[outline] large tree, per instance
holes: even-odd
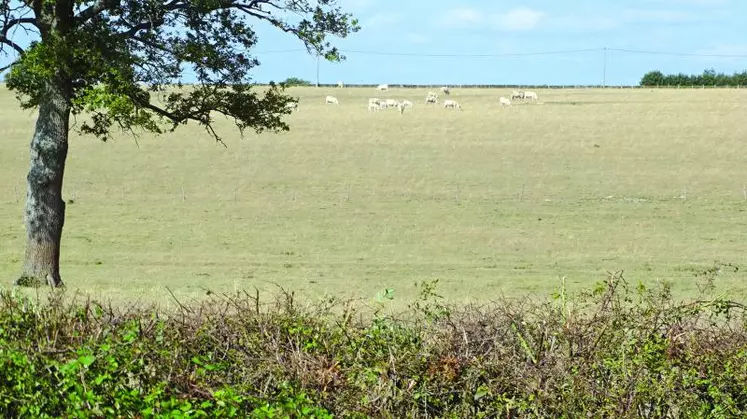
[[[71,115],[80,114],[79,131],[106,140],[113,129],[162,133],[191,121],[203,126],[220,142],[220,138],[213,127],[214,115],[222,114],[232,119],[241,133],[246,129],[279,131],[289,129],[281,117],[290,112],[286,105],[294,99],[283,94],[282,87],[272,85],[261,94],[250,86],[249,71],[260,63],[250,52],[258,40],[254,27],[262,22],[298,38],[310,52],[333,62],[344,58],[328,40],[329,35],[343,38],[359,29],[356,19],[342,11],[335,0],[0,0],[0,50],[14,61],[0,71],[7,70],[6,83],[16,94],[23,108],[38,108],[38,117],[31,141],[25,212],[27,242],[21,277],[15,282],[20,285],[48,284],[53,287],[62,286],[59,268],[61,238],[65,215],[62,191]],[[190,68],[197,77],[193,86],[181,86],[182,75]]]

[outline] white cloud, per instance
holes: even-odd
[[[547,22],[549,27],[562,30],[566,32],[580,33],[593,32],[603,32],[617,29],[621,27],[621,22],[617,19],[604,16],[585,16],[570,15],[551,19]]]
[[[658,10],[636,9],[629,9],[622,12],[622,17],[627,21],[635,23],[675,23],[692,22],[698,20],[699,16],[697,14],[690,12],[678,10]]]
[[[730,5],[732,0],[649,0],[649,3],[654,3],[667,5],[672,6],[694,6],[712,8],[718,8]]]
[[[458,8],[449,10],[435,19],[436,26],[452,28],[484,28],[486,25],[493,29],[504,31],[519,31],[530,30],[536,28],[545,15],[544,13],[527,7],[520,7],[501,13],[493,13],[470,8]]]
[[[543,12],[525,7],[520,7],[511,10],[505,13],[495,15],[491,18],[497,29],[505,31],[522,31],[531,30],[537,27],[545,15]]]
[[[478,11],[479,10],[462,8],[460,9],[454,9],[448,12],[447,16],[445,18],[457,25],[471,25],[482,24],[483,20],[483,14]]]
[[[731,0],[674,0],[675,3],[680,4],[700,6],[717,7],[721,7],[726,6],[731,4]]]

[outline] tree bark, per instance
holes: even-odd
[[[38,117],[30,146],[30,167],[27,178],[27,195],[24,216],[27,234],[25,257],[22,274],[16,281],[16,285],[27,286],[38,286],[45,283],[53,287],[64,286],[60,274],[60,247],[65,215],[65,204],[62,198],[63,177],[68,148],[68,133],[71,104],[71,94],[70,83],[57,79],[48,81],[40,100]]]

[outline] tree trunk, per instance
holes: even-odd
[[[40,96],[39,113],[30,147],[30,167],[27,179],[27,194],[24,218],[27,232],[27,240],[23,270],[15,284],[23,286],[38,286],[45,283],[53,287],[63,286],[59,268],[61,238],[65,215],[65,204],[62,198],[63,177],[68,148],[68,134],[71,99],[69,84],[58,80],[51,80],[46,85],[44,94]]]

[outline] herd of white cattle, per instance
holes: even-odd
[[[414,106],[413,102],[409,100],[383,99],[373,97],[368,99],[368,105],[367,109],[370,111],[379,111],[389,109],[397,110],[402,114],[408,109]],[[509,97],[500,96],[498,102],[500,106],[511,106],[513,100],[525,100],[534,101],[538,100],[538,96],[536,92],[528,91],[521,91],[513,90]],[[446,109],[463,110],[462,106],[458,101],[451,99],[445,99],[441,102],[441,106]],[[425,105],[438,105],[439,101],[439,94],[433,91],[429,91],[425,98]],[[337,97],[329,95],[325,96],[325,104],[330,105],[339,105],[340,103]],[[389,90],[389,85],[385,84],[381,84],[376,87],[376,91],[385,92]],[[446,96],[450,96],[451,92],[449,87],[445,86],[440,88],[440,92]],[[287,103],[287,107],[292,110],[298,110],[298,102]],[[342,82],[338,82],[338,87],[343,87]]]

